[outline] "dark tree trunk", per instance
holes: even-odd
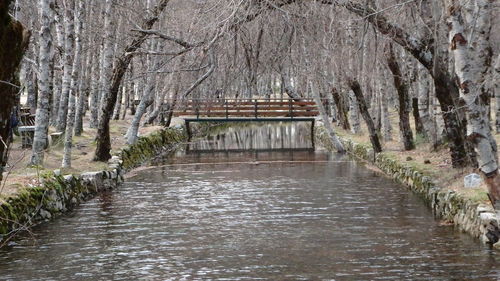
[[[134,52],[141,46],[148,36],[146,33],[139,33],[125,49],[123,53],[118,57],[114,65],[110,88],[104,100],[104,104],[101,109],[102,118],[100,118],[96,137],[97,146],[94,157],[94,161],[106,161],[111,158],[111,145],[109,127],[109,123],[114,107],[116,103],[119,89],[126,71],[133,57]],[[142,25],[142,30],[150,30],[158,20],[160,15],[165,8],[169,1],[170,0],[160,0],[155,8],[151,12],[151,16],[146,19],[145,20]]]
[[[348,107],[347,103],[348,103],[344,98],[344,97],[340,95],[336,88],[332,88],[332,94],[337,110],[338,117],[340,125],[344,130],[350,130],[350,126],[348,116]]]
[[[10,0],[0,1],[0,96],[1,100],[0,113],[0,181],[3,179],[2,174],[7,161],[8,151],[12,136],[11,135],[12,129],[11,116],[19,101],[17,95],[19,91],[18,87],[19,83],[17,75],[19,65],[28,42],[29,35],[21,24],[10,17],[8,13]]]
[[[434,77],[435,95],[439,102],[442,113],[446,131],[446,136],[450,150],[453,168],[472,166],[476,166],[477,164],[476,156],[473,148],[470,142],[466,140],[466,129],[467,121],[463,110],[455,106],[455,96],[458,101],[458,89],[456,83],[452,80],[448,71],[437,67],[434,72]]]
[[[423,137],[426,137],[427,135],[426,133],[422,122],[420,116],[418,101],[418,98],[412,98],[412,109],[415,125],[417,135],[419,135]]]
[[[37,77],[36,72],[31,68],[35,66],[29,66],[29,69],[27,74],[25,77],[26,81],[25,82],[27,93],[27,99],[26,106],[32,109],[32,110],[36,109],[37,105],[38,89]]]
[[[411,150],[415,148],[412,131],[410,125],[410,115],[409,117],[410,110],[409,103],[408,82],[404,78],[401,72],[400,67],[393,50],[392,44],[389,44],[387,50],[387,60],[388,66],[393,76],[394,85],[396,89],[398,94],[399,106],[399,127],[402,137],[403,144],[405,150]]]
[[[382,152],[382,149],[380,141],[372,119],[369,113],[365,98],[364,98],[361,87],[358,81],[350,79],[348,82],[349,86],[354,93],[355,96],[358,103],[359,109],[362,116],[365,121],[366,125],[367,125],[370,136],[370,140],[375,153],[379,153]]]

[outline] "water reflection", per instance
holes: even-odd
[[[209,151],[213,152],[226,151],[238,152],[248,150],[266,151],[273,150],[277,151],[282,150],[314,149],[314,143],[311,138],[311,125],[309,121],[305,123],[301,122],[292,123],[286,122],[279,123],[251,124],[245,127],[239,128],[230,127],[226,132],[209,137],[205,139],[190,143],[187,149],[188,151],[203,152]]]

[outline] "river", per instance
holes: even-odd
[[[478,241],[435,220],[429,208],[406,188],[344,156],[312,148],[308,135],[309,129],[298,125],[251,126],[209,138],[132,173],[120,188],[100,195],[59,219],[39,226],[0,251],[0,280],[425,280],[496,280],[500,278],[500,255]]]

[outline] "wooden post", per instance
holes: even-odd
[[[255,99],[255,119],[259,118],[258,117],[258,101],[259,100]]]
[[[192,135],[191,137],[190,123],[189,121],[185,121],[186,123],[186,130],[188,137],[188,142],[192,141],[191,140]]]
[[[315,139],[314,132],[315,122],[314,118],[311,122],[311,138],[312,148],[315,148]]]
[[[224,101],[225,105],[225,109],[226,119],[227,120],[229,116],[228,111],[228,101],[226,100]]]

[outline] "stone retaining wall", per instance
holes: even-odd
[[[0,242],[16,233],[27,229],[32,226],[51,219],[72,209],[83,201],[87,200],[102,191],[114,188],[123,181],[123,174],[128,170],[138,166],[166,151],[171,150],[177,145],[187,140],[184,130],[180,128],[169,128],[154,133],[145,137],[140,137],[136,143],[123,149],[109,161],[107,171],[89,172],[78,175],[68,175],[62,176],[57,170],[43,176],[39,186],[26,187],[14,196],[7,198],[0,206]]]
[[[500,249],[500,233],[497,216],[491,205],[475,202],[452,190],[440,187],[429,177],[415,168],[390,158],[386,154],[382,153],[375,155],[371,146],[358,144],[348,139],[341,138],[341,141],[349,153],[357,158],[367,161],[379,168],[387,175],[399,182],[406,185],[414,192],[423,198],[426,203],[431,207],[436,217],[451,222],[460,230],[468,233],[474,237],[479,238],[483,243],[494,244],[495,248]],[[331,151],[335,150],[332,142],[325,129],[320,126],[316,131],[315,137],[317,141],[327,149]]]

